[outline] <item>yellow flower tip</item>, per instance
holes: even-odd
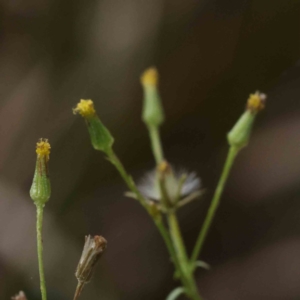
[[[171,171],[171,167],[169,163],[168,162],[164,160],[164,161],[161,162],[157,167],[158,172],[162,174],[165,174],[170,172]]]
[[[144,86],[145,85],[157,86],[159,77],[157,69],[155,67],[151,67],[144,71],[141,77],[141,82]]]
[[[47,161],[48,160],[49,160],[50,151],[51,147],[48,141],[48,139],[42,139],[42,137],[36,145],[36,152],[39,158],[45,157]]]
[[[96,114],[96,112],[94,108],[94,105],[92,100],[85,100],[81,99],[79,103],[77,105],[73,110],[74,115],[75,114],[79,113],[81,116],[86,117],[90,117]]]
[[[257,91],[255,94],[250,94],[247,104],[247,109],[252,112],[255,113],[256,113],[264,109],[267,96],[264,94]]]

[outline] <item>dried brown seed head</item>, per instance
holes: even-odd
[[[102,255],[107,246],[107,242],[105,238],[101,236],[93,236],[89,235],[85,237],[85,242],[82,254],[79,262],[77,267],[75,275],[78,281],[78,284],[74,296],[74,300],[78,299],[82,290],[84,286],[90,279],[93,273],[94,267]]]
[[[96,264],[106,248],[107,244],[107,243],[106,239],[101,236],[95,236],[93,237],[89,235],[85,237],[85,242],[82,254],[78,265],[76,271],[75,275],[78,280],[78,281],[83,282],[85,283],[89,281],[92,275],[94,266]]]

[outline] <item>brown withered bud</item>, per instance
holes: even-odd
[[[78,298],[84,286],[90,279],[93,273],[94,267],[102,255],[105,249],[106,249],[107,243],[106,239],[101,236],[95,236],[93,237],[89,235],[85,237],[85,242],[82,254],[79,262],[77,267],[75,275],[78,281],[78,285],[75,293],[74,300]]]
[[[92,275],[94,267],[106,248],[107,244],[107,241],[101,236],[96,236],[92,237],[91,235],[85,237],[85,242],[82,254],[78,265],[76,271],[75,275],[78,280],[78,281],[85,282],[85,283],[89,281]]]
[[[11,298],[13,300],[27,300],[27,299],[24,292],[22,291],[20,291],[19,294],[16,295]]]

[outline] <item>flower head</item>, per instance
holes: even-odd
[[[176,204],[180,200],[190,195],[195,192],[200,190],[201,186],[201,180],[197,176],[195,172],[188,173],[183,170],[179,171],[174,171],[171,165],[164,161],[154,170],[145,175],[142,179],[138,185],[138,188],[143,195],[150,200],[158,201],[162,201],[162,194],[160,184],[160,180],[163,179],[164,187],[166,193],[172,205]]]
[[[247,104],[247,110],[252,111],[250,112],[256,113],[264,109],[267,96],[264,94],[257,91],[256,93],[252,94],[250,94]]]
[[[164,121],[164,114],[162,105],[158,89],[158,72],[156,68],[152,67],[143,72],[141,78],[141,82],[144,92],[144,96],[142,118],[146,125],[149,127],[153,126],[156,127],[160,126]]]
[[[240,117],[234,126],[228,134],[227,137],[230,146],[234,147],[239,150],[248,145],[252,130],[252,129],[257,113],[261,111],[265,107],[266,97],[268,97],[264,94],[259,92],[254,93],[256,94],[251,94],[247,102],[246,110]]]
[[[107,128],[104,125],[99,118],[97,114],[92,100],[81,100],[73,110],[73,113],[76,114],[78,113],[85,119],[89,133],[92,145],[93,145],[94,149],[106,152],[110,151],[114,142],[114,139]]]
[[[82,116],[86,118],[94,116],[96,114],[96,110],[95,112],[93,101],[89,99],[90,100],[87,100],[81,99],[79,103],[77,105],[73,110],[74,115],[75,114],[79,113]]]
[[[43,205],[47,202],[50,197],[51,191],[49,175],[49,169],[48,165],[51,147],[47,139],[42,139],[42,137],[36,145],[36,155],[37,153],[36,165],[32,185],[30,191],[30,195],[35,204],[39,205]]]
[[[48,162],[49,158],[50,152],[51,147],[48,141],[48,139],[42,139],[42,137],[36,145],[36,152],[38,157],[40,158],[45,157],[47,160]]]
[[[159,76],[157,69],[154,67],[150,67],[143,72],[141,76],[141,82],[144,86],[145,85],[157,86],[158,82]]]

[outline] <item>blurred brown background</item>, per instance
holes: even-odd
[[[249,147],[239,156],[202,256],[213,267],[210,272],[198,270],[197,278],[201,292],[207,300],[237,300],[300,299],[300,69],[299,60],[300,2],[295,0],[85,0],[62,1],[56,0],[1,0],[0,5],[0,100],[0,299],[8,299],[22,288],[31,300],[40,299],[35,234],[35,208],[28,194],[32,179],[35,161],[34,146],[39,137],[48,137],[52,145],[51,163],[52,196],[46,207],[44,238],[46,277],[50,299],[72,299],[76,283],[74,273],[86,234],[103,234],[108,240],[108,250],[99,265],[92,281],[83,292],[82,299],[129,300],[164,299],[170,290],[179,284],[172,281],[173,269],[161,239],[145,211],[134,201],[124,197],[125,186],[114,169],[101,154],[92,150],[84,122],[71,111],[80,98],[93,99],[100,116],[116,138],[115,149],[129,171],[137,179],[154,165],[146,129],[140,120],[142,97],[139,76],[146,67],[156,64],[161,74],[160,88],[167,118],[162,130],[165,152],[170,162],[198,173],[207,192],[204,198],[182,209],[179,216],[189,251],[191,251],[220,173],[227,151],[226,134],[242,112],[248,95],[258,89],[269,94],[267,109],[260,115]]]

